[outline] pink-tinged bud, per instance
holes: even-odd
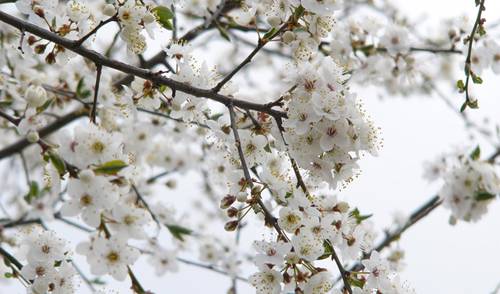
[[[220,204],[220,208],[222,209],[226,209],[230,207],[236,200],[236,197],[228,194],[221,200]]]
[[[34,10],[35,14],[42,18],[46,17],[45,16],[44,11],[41,7],[36,7]]]
[[[227,211],[227,216],[231,218],[234,217],[236,217],[238,215],[239,211],[238,209],[234,207],[230,207]]]
[[[236,230],[237,226],[238,228],[239,222],[240,221],[236,220],[234,221],[230,221],[225,224],[224,229],[227,231],[232,231]]]
[[[30,46],[34,44],[37,40],[35,36],[30,35],[27,40],[27,42]]]
[[[55,54],[51,52],[52,53],[50,53],[46,56],[45,61],[49,64],[54,64],[56,62],[55,55]]]

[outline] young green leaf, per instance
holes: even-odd
[[[126,163],[121,160],[112,160],[96,167],[94,170],[95,173],[102,174],[113,175],[118,173],[119,171],[128,166]]]
[[[171,10],[167,7],[163,6],[158,6],[154,8],[153,7],[152,11],[155,16],[158,23],[168,30],[173,30],[173,25],[171,21],[173,19],[174,15]]]
[[[167,225],[167,227],[171,234],[177,239],[181,241],[184,241],[184,235],[190,235],[192,234],[192,230],[189,229],[181,226],[175,225]]]

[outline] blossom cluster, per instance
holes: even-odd
[[[31,23],[74,42],[71,48],[4,26],[0,27],[0,46],[7,49],[0,54],[0,77],[1,145],[27,146],[18,150],[28,186],[20,186],[18,178],[4,184],[13,187],[8,207],[16,212],[7,221],[50,223],[61,220],[85,233],[75,250],[84,257],[94,277],[109,275],[118,282],[130,278],[133,289],[141,289],[131,267],[145,254],[158,275],[178,271],[182,262],[223,273],[234,280],[247,280],[260,293],[414,293],[410,286],[400,278],[402,253],[388,254],[374,250],[378,235],[370,218],[339,195],[360,174],[360,162],[365,154],[377,155],[382,143],[379,131],[355,92],[356,83],[374,82],[393,92],[406,93],[429,86],[425,83],[445,74],[444,67],[431,72],[421,68],[415,40],[406,23],[390,20],[387,25],[370,18],[353,19],[346,13],[358,4],[339,0],[223,1],[181,1],[117,1],[42,1],[20,0],[14,5]],[[430,177],[445,179],[439,196],[455,220],[476,221],[484,214],[489,203],[500,193],[500,181],[493,164],[479,159],[478,150],[469,155],[455,155],[433,167]],[[75,293],[75,271],[70,246],[51,231],[34,230],[23,241],[28,250],[22,272],[32,293]],[[190,40],[209,29],[236,43],[240,37],[234,31],[257,32],[259,45],[243,61],[223,55],[223,62],[199,58],[212,49],[208,43],[196,48]],[[112,21],[119,27],[99,58],[108,59],[118,69],[124,66],[115,60],[122,44],[129,56],[137,57],[141,67],[157,66],[150,70],[136,68],[137,77],[121,76],[98,62],[89,62],[69,50],[81,46],[101,51],[100,28]],[[194,188],[200,179],[205,199],[193,201],[186,216],[167,204],[162,189],[175,190],[179,174]],[[285,60],[267,81],[274,84],[269,91],[255,85],[252,74],[242,77],[250,60],[258,67],[257,52],[262,49]],[[479,45],[471,54],[472,70],[477,74],[489,67],[498,74],[500,45],[478,35]],[[455,55],[466,37],[463,23],[448,23],[446,28],[442,51]],[[158,55],[163,59],[153,66],[144,60],[148,40],[162,27],[172,31]],[[255,221],[272,229],[255,238],[251,253],[237,251],[241,230]],[[259,269],[247,279],[239,278],[248,260]],[[196,247],[199,263],[179,257]],[[168,202],[192,197],[184,192],[174,192]],[[226,231],[223,239],[212,232],[211,224]],[[176,22],[197,23],[191,31]],[[247,92],[262,99],[247,99]],[[201,218],[196,226],[191,219]],[[233,51],[239,53],[239,42]]]
[[[481,219],[487,211],[488,207],[500,193],[500,180],[497,169],[492,163],[480,158],[480,150],[478,146],[471,154],[456,153],[443,157],[428,165],[427,178],[434,180],[440,178],[445,181],[438,195],[442,199],[444,207],[451,210],[450,223],[454,224],[459,220],[470,222],[475,222]]]
[[[341,68],[329,57],[324,57],[309,63],[301,64],[296,73],[288,79],[296,88],[289,96],[287,105],[289,117],[284,123],[285,131],[285,139],[292,157],[296,159],[300,166],[308,170],[312,179],[319,179],[328,183],[332,189],[336,189],[338,183],[351,180],[358,168],[357,162],[362,151],[367,151],[375,155],[380,143],[377,129],[363,110],[355,94],[351,92],[346,84],[347,78],[343,73]]]
[[[55,231],[47,231],[37,226],[24,234],[22,241],[22,250],[25,254],[27,262],[23,267],[20,273],[22,277],[33,282],[27,290],[27,293],[74,293],[79,285],[77,282],[76,271],[71,263],[72,253],[69,251],[67,242],[56,235]]]

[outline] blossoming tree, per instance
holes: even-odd
[[[440,205],[450,210],[450,223],[479,221],[500,192],[496,160],[500,150],[485,156],[474,141],[463,149],[445,154],[426,166],[428,180],[443,179],[442,188],[426,203],[381,235],[370,221],[370,215],[346,202],[343,189],[358,177],[363,156],[376,156],[383,144],[379,130],[353,89],[360,85],[372,84],[388,94],[405,95],[438,91],[440,84],[453,84],[456,99],[448,103],[465,121],[469,130],[494,142],[491,130],[468,119],[467,114],[480,106],[472,90],[482,83],[481,74],[488,69],[500,74],[500,47],[482,15],[486,8],[485,0],[468,1],[478,17],[448,20],[430,37],[423,39],[397,8],[384,1],[246,0],[199,1],[85,0],[2,0],[0,7],[0,146],[1,193],[0,246],[2,279],[14,280],[29,293],[106,293],[118,283],[127,283],[132,293],[151,293],[134,264],[143,258],[158,277],[180,269],[179,263],[194,266],[228,276],[228,293],[237,293],[239,283],[250,283],[258,293],[413,293],[410,281],[402,281],[398,273],[403,251],[394,245],[404,232]],[[169,200],[162,196],[176,185],[173,175],[200,178],[204,186],[187,214],[180,213],[184,195]],[[247,226],[258,227],[263,234],[255,237],[250,251],[237,245]],[[423,62],[433,63],[433,71],[422,69]],[[451,64],[464,68],[459,76]]]

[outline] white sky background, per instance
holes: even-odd
[[[437,97],[412,97],[406,98],[390,97],[380,100],[375,90],[353,86],[363,99],[368,112],[382,129],[384,145],[379,157],[366,156],[361,162],[363,174],[339,195],[366,213],[374,213],[373,220],[378,230],[391,224],[394,211],[409,213],[435,194],[440,185],[429,185],[422,177],[422,162],[433,158],[440,153],[450,151],[454,147],[463,146],[471,142],[463,127],[463,121]],[[405,250],[407,266],[401,276],[415,288],[417,293],[491,293],[500,282],[500,272],[497,265],[500,260],[500,204],[497,200],[483,219],[474,224],[459,222],[455,227],[448,224],[449,211],[439,208],[404,234],[399,244]],[[160,278],[156,277],[143,258],[133,267],[143,286],[157,294],[170,293],[225,293],[230,284],[228,278],[212,272],[182,264],[178,274],[169,273]],[[436,19],[456,17],[466,12],[471,18],[476,14],[473,0],[392,0],[414,20],[420,20],[424,33],[428,23],[436,24]],[[485,84],[476,87],[480,105],[474,116],[480,121],[485,115],[495,121],[500,122],[500,92],[498,88],[500,77],[488,72],[482,76]],[[184,198],[192,199],[198,196],[198,181],[190,177],[179,178],[179,187],[173,192],[161,191],[170,202],[179,206],[180,211],[190,208]],[[484,16],[491,22],[500,19],[500,1],[486,0],[487,10]],[[242,244],[250,244],[251,240],[258,239],[263,235],[270,236],[256,228],[244,229]],[[14,280],[7,288],[0,284],[0,293],[25,293]],[[459,109],[464,96],[453,92],[450,88],[442,87],[446,93],[454,93],[450,98]],[[64,226],[53,227],[60,228],[75,246],[79,238]],[[254,293],[251,288],[239,282],[238,293]],[[120,293],[128,293],[129,282],[124,282],[115,289]],[[216,234],[231,239],[234,235],[225,233],[221,227]],[[483,156],[488,155],[492,149],[483,144]],[[456,63],[455,70],[460,73],[462,64]],[[250,273],[256,268],[247,268],[242,275]],[[80,293],[86,293],[86,287],[82,284]]]

